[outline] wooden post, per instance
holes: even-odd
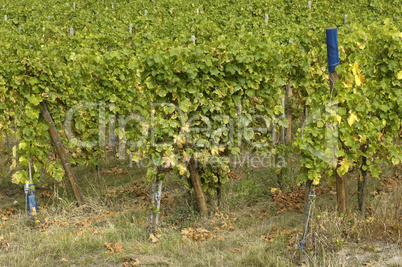
[[[41,102],[41,113],[43,117],[49,124],[49,133],[54,144],[56,148],[58,155],[61,160],[63,167],[68,178],[70,182],[75,196],[77,201],[78,207],[85,203],[81,192],[77,184],[75,176],[73,172],[67,156],[53,121],[47,107],[45,102]]]
[[[367,158],[364,156],[363,155],[362,162],[360,169],[360,175],[358,182],[358,206],[361,213],[361,216],[364,217],[365,215],[365,202],[367,183]],[[365,169],[364,171],[364,167],[365,165]]]
[[[199,211],[202,217],[207,217],[208,215],[208,210],[206,202],[205,195],[203,191],[202,186],[199,175],[195,160],[193,155],[190,159],[188,167],[189,173],[190,171],[190,176],[194,191]]]
[[[340,176],[337,172],[336,170],[340,167],[338,162],[338,164],[335,171],[336,184],[337,200],[337,207],[338,213],[343,214],[346,212],[348,204],[347,189],[347,185],[346,176]],[[330,91],[334,90],[334,85],[338,79],[338,74],[335,72],[331,73],[329,73]]]
[[[348,23],[347,22],[347,17],[348,17],[345,13],[344,20],[344,24]]]
[[[305,119],[304,122],[302,126],[301,132],[301,136],[305,135],[304,134],[304,129],[306,124],[307,125],[308,110],[306,106],[304,110],[304,115]]]
[[[327,48],[328,66],[329,74],[330,92],[331,94],[335,93],[334,86],[336,82],[339,78],[335,68],[339,63],[338,39],[337,38],[337,28],[326,28],[327,44]],[[347,211],[348,203],[347,189],[347,185],[346,176],[340,176],[337,171],[339,167],[339,159],[335,172],[336,183],[337,199],[337,207],[338,213],[343,214]]]

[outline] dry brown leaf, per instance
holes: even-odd
[[[159,241],[160,240],[156,237],[155,236],[152,232],[149,236],[149,238],[150,238],[152,243],[155,243]]]
[[[32,207],[32,211],[31,214],[32,216],[36,216],[37,214],[36,208],[34,207]]]
[[[190,232],[190,230],[186,228],[185,228],[181,230],[181,233],[185,235],[189,234]]]
[[[112,244],[114,243],[104,243],[105,248],[106,246],[106,252],[104,252],[108,254],[119,253],[123,251],[123,246],[118,243]]]
[[[127,267],[136,266],[140,265],[142,263],[138,260],[140,259],[135,258],[137,259],[130,259],[130,261],[126,262],[123,263],[123,267]]]

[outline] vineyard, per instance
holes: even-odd
[[[271,1],[121,1],[6,1],[0,4],[0,180],[0,266],[50,265],[161,266],[354,266],[358,265],[395,266],[402,263],[402,183],[402,125],[402,7],[398,0],[328,1],[275,0]]]

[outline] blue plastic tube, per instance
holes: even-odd
[[[328,69],[330,73],[334,73],[335,71],[336,66],[339,65],[339,54],[338,45],[337,28],[327,28],[326,31],[327,54],[328,64]]]

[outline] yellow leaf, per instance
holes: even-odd
[[[345,157],[340,164],[339,168],[337,169],[337,173],[341,176],[348,172],[350,165],[350,163]]]
[[[352,83],[348,80],[347,79],[344,83],[344,85],[348,88],[352,88]]]
[[[320,177],[321,177],[319,173],[316,173],[312,183],[312,185],[318,185],[320,181]]]
[[[274,194],[278,189],[279,188],[271,188],[271,194]]]
[[[186,132],[190,132],[190,126],[187,122],[182,128],[182,131]]]
[[[348,119],[348,123],[351,127],[355,122],[355,121],[359,121],[355,112],[351,113],[349,118]]]
[[[361,81],[359,75],[355,75],[355,82],[357,86],[360,86],[361,85]]]
[[[187,170],[186,166],[182,163],[181,163],[177,166],[179,167],[179,171],[180,175],[185,175],[187,174]]]
[[[360,69],[358,63],[356,62],[352,64],[352,69],[353,75],[358,75],[360,73]]]
[[[190,158],[190,157],[184,150],[183,152],[182,155],[183,153],[183,158],[185,162],[189,162]]]
[[[402,70],[400,71],[399,71],[397,75],[397,79],[400,80],[402,79]],[[402,38],[402,37],[401,36],[401,38]]]
[[[340,115],[336,115],[336,120],[339,124],[341,122],[342,118]]]
[[[219,151],[217,146],[213,146],[211,149],[211,155],[214,156],[218,154],[218,150]]]

